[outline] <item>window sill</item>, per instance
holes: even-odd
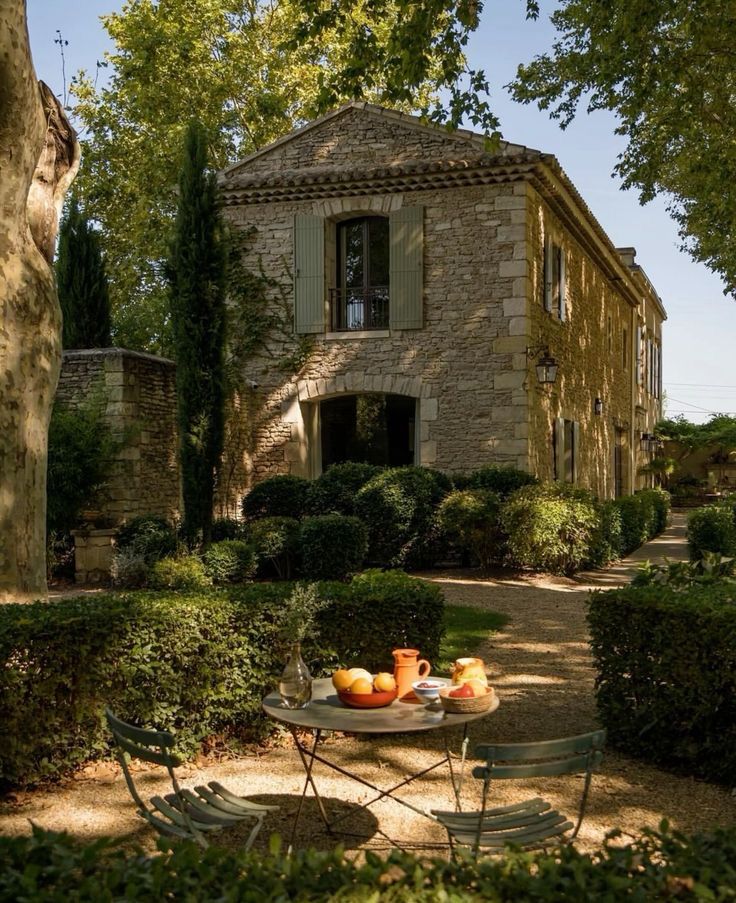
[[[374,338],[379,339],[387,338],[391,335],[389,330],[369,330],[359,331],[354,331],[327,332],[324,336],[325,341],[361,340]]]

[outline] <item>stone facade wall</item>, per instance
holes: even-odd
[[[247,440],[228,450],[231,477],[221,495],[222,510],[233,511],[251,483],[279,472],[315,476],[320,472],[319,401],[345,393],[374,392],[397,393],[417,398],[416,462],[454,473],[493,463],[509,464],[553,478],[552,428],[556,417],[579,423],[577,482],[608,498],[614,493],[614,445],[619,442],[625,461],[624,492],[634,488],[634,348],[638,306],[646,309],[647,288],[642,282],[640,303],[632,293],[636,281],[574,193],[556,183],[555,167],[538,157],[536,173],[518,168],[511,157],[525,149],[510,144],[499,178],[433,186],[417,181],[382,187],[374,175],[364,193],[340,185],[342,171],[359,187],[359,168],[410,161],[461,160],[480,149],[476,137],[449,135],[355,107],[273,146],[229,174],[233,181],[255,177],[274,194],[253,192],[250,203],[230,201],[225,211],[232,224],[250,236],[244,262],[270,279],[270,304],[282,327],[270,336],[261,355],[250,362],[242,380],[259,384],[240,399],[248,419]],[[321,216],[325,223],[325,300],[336,281],[335,224],[346,217],[394,213],[399,207],[423,207],[424,325],[422,329],[292,336],[294,218],[297,213]],[[568,319],[563,323],[543,309],[544,234],[548,230],[565,249]],[[559,363],[558,383],[546,389],[538,385],[529,348],[546,344]],[[282,364],[300,344],[307,349],[300,371],[285,374]],[[300,168],[299,179],[278,180],[279,173]],[[298,184],[303,187],[290,199],[278,197]],[[594,414],[595,398],[603,401],[603,414]],[[656,416],[647,400],[646,418]]]
[[[244,168],[248,175],[277,172],[286,169],[299,169],[326,166],[344,166],[352,168],[363,166],[419,160],[458,159],[469,153],[477,153],[483,146],[482,141],[461,136],[415,126],[410,119],[403,119],[388,110],[385,115],[367,114],[359,108],[348,109],[328,120],[318,128],[308,128],[301,134],[248,161]]]
[[[104,405],[105,417],[115,435],[124,443],[117,456],[101,502],[101,514],[117,524],[140,514],[159,514],[173,519],[178,517],[180,504],[180,486],[177,449],[175,363],[164,359],[116,348],[65,352],[56,400],[74,407],[94,398]]]
[[[630,450],[632,422],[632,326],[637,312],[604,275],[599,264],[564,226],[537,192],[529,188],[527,227],[529,255],[528,261],[529,329],[526,339],[529,346],[547,345],[559,365],[557,380],[553,386],[539,386],[533,370],[534,358],[529,361],[528,385],[533,397],[529,407],[530,468],[544,479],[554,479],[553,426],[555,418],[560,417],[580,423],[577,468],[577,482],[606,498],[614,495],[613,472],[615,430],[623,430],[627,460],[627,483],[631,476]],[[567,320],[563,322],[544,308],[544,234],[547,229],[561,245],[565,254],[566,276]],[[603,413],[597,416],[593,410],[596,397],[603,401]],[[624,341],[628,347],[624,358]]]
[[[314,460],[313,409],[318,398],[351,391],[396,391],[419,398],[418,462],[452,472],[471,469],[493,461],[527,466],[527,447],[519,426],[527,421],[526,400],[512,367],[509,332],[519,326],[513,315],[523,313],[526,301],[516,275],[524,244],[523,218],[525,186],[511,184],[417,191],[396,195],[248,205],[227,210],[234,225],[254,230],[245,262],[253,269],[261,266],[275,284],[272,290],[274,310],[281,310],[280,300],[292,297],[292,255],[294,214],[314,213],[326,218],[326,246],[334,242],[335,222],[346,214],[386,213],[403,205],[424,207],[424,329],[349,335],[327,334],[315,337],[306,365],[286,379],[278,363],[294,350],[296,339],[284,335],[272,341],[244,376],[260,385],[255,393],[261,402],[251,448],[246,450],[239,481],[234,482],[233,491],[241,494],[250,480],[287,472],[315,475],[320,471]],[[400,379],[407,380],[407,391],[401,391]]]

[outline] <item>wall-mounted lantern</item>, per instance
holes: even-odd
[[[602,416],[604,407],[602,398],[596,397],[594,401],[594,412],[595,416]]]
[[[544,345],[533,347],[527,347],[526,351],[527,357],[531,359],[541,354],[535,365],[536,374],[539,383],[543,385],[552,385],[556,380],[558,367],[558,363],[550,354],[548,346]]]

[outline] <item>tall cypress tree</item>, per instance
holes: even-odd
[[[58,291],[63,317],[62,346],[66,349],[108,347],[111,343],[110,333],[111,327],[110,303],[108,285],[98,234],[91,226],[76,199],[72,199],[60,226],[56,267]]]
[[[168,266],[172,325],[177,367],[177,392],[183,496],[183,527],[190,544],[201,538],[205,544],[210,540],[215,476],[223,446],[224,420],[224,370],[226,253],[217,200],[215,175],[208,167],[205,132],[200,123],[192,122],[187,131],[179,183],[179,196],[175,230]]]

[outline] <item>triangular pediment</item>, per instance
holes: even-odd
[[[421,122],[420,118],[367,103],[353,102],[307,124],[224,170],[223,176],[228,180],[241,176],[251,176],[288,170],[311,169],[337,169],[344,167],[393,165],[420,160],[460,160],[478,155],[488,149],[484,136],[463,129],[451,131]],[[495,153],[502,156],[522,154],[528,148],[503,141]]]

